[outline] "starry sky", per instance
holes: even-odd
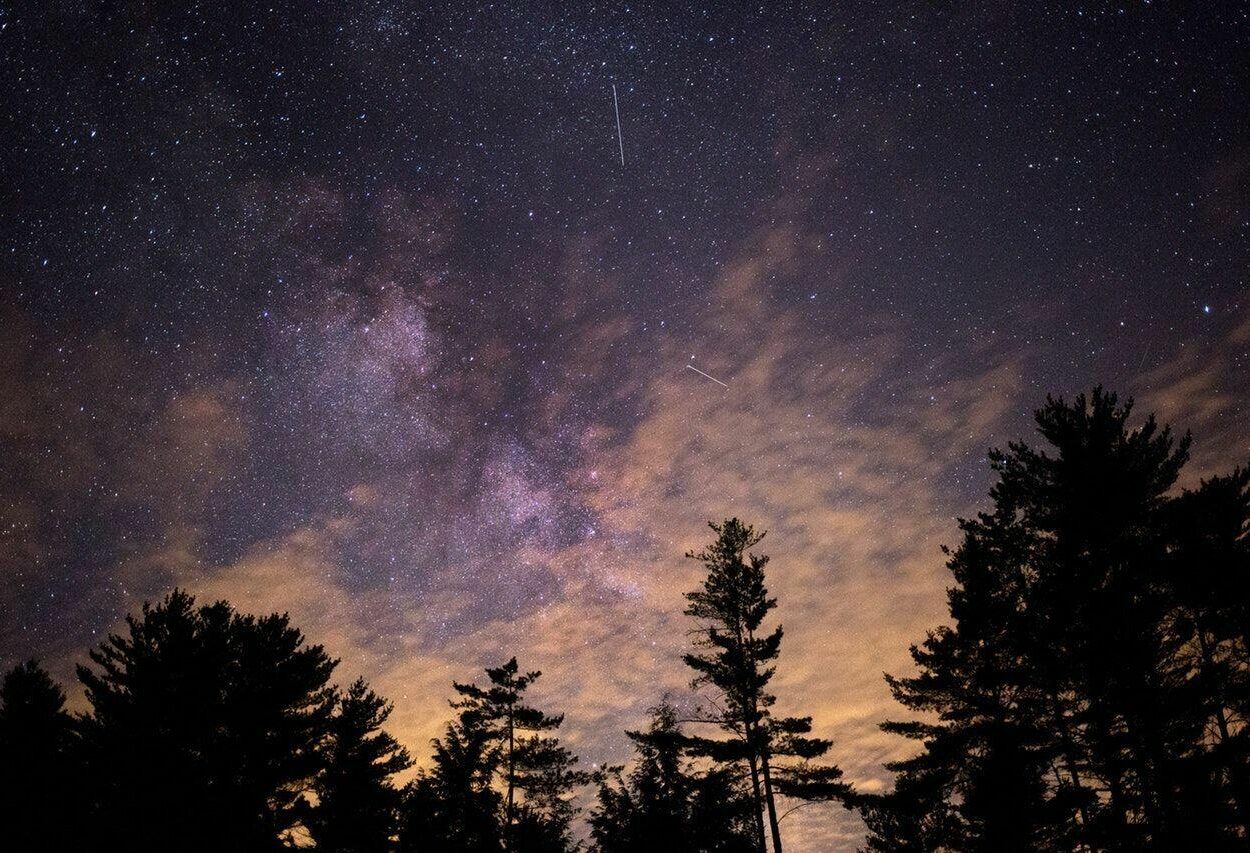
[[[544,673],[537,699],[568,714],[564,735],[588,764],[626,758],[623,736],[667,690],[684,696],[682,595],[699,577],[682,553],[708,539],[705,521],[736,514],[769,530],[770,580],[787,633],[776,683],[782,712],[810,714],[852,782],[878,790],[907,746],[875,727],[896,712],[880,674],[905,671],[907,645],[944,618],[942,543],[955,541],[955,517],[985,505],[987,448],[1024,435],[1043,396],[1107,384],[1197,435],[1191,479],[1250,459],[1250,7],[1243,3],[1148,3],[394,4],[4,4],[0,17],[0,664],[37,654],[69,685],[73,664],[129,611],[177,586],[254,611],[288,610],[305,632],[396,702],[393,730],[419,756],[445,719],[450,682],[514,654]],[[862,828],[841,810],[806,809],[787,829],[798,851],[853,850]]]

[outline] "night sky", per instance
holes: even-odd
[[[1029,414],[1050,392],[1070,395],[1102,382],[1196,435],[1190,479],[1250,459],[1250,12],[1245,3],[789,3],[687,5],[298,3],[274,6],[140,3],[0,6],[0,664],[38,654],[74,693],[71,666],[129,611],[177,586],[254,611],[283,610],[342,661],[340,682],[362,674],[396,703],[393,730],[419,757],[447,717],[450,682],[513,655],[544,672],[538,699],[568,713],[563,735],[588,765],[627,757],[624,735],[666,691],[685,696],[683,599],[699,569],[680,555],[710,538],[704,521],[736,514],[769,531],[770,581],[787,632],[777,682],[780,712],[811,714],[851,781],[873,790],[889,780],[881,765],[911,748],[875,725],[896,713],[880,674],[907,671],[907,646],[945,618],[942,543],[955,541],[955,517],[985,505],[987,448],[1029,435]],[[795,850],[853,850],[861,827],[835,807],[805,810],[787,823]]]

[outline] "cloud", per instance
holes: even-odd
[[[965,507],[950,498],[950,460],[986,446],[986,437],[1015,415],[1020,383],[1018,356],[986,363],[976,374],[938,376],[924,383],[899,377],[905,351],[883,317],[850,318],[832,341],[801,312],[774,302],[766,283],[778,276],[806,276],[796,235],[785,229],[764,231],[720,275],[707,313],[686,338],[667,340],[641,396],[647,414],[623,441],[612,435],[588,454],[595,469],[589,500],[598,513],[603,537],[650,543],[647,549],[630,554],[631,573],[645,603],[662,638],[652,682],[679,690],[686,677],[678,657],[685,640],[681,594],[698,583],[699,569],[679,556],[710,538],[704,521],[736,515],[771,531],[761,548],[772,556],[768,579],[787,633],[775,684],[781,713],[812,714],[817,732],[835,740],[830,755],[856,784],[879,787],[884,779],[882,762],[909,753],[911,745],[878,732],[877,723],[897,713],[880,673],[908,669],[907,646],[943,618],[946,577],[939,545],[955,536],[952,515]],[[631,672],[652,653],[646,642],[627,632],[612,643],[568,643],[582,670]],[[810,849],[846,849],[859,830],[836,809],[795,814]],[[641,723],[636,700],[622,707],[618,728]],[[683,369],[690,362],[728,384],[726,389]]]
[[[929,356],[914,344],[923,331],[865,303],[849,284],[854,261],[829,257],[797,227],[768,224],[737,247],[697,304],[639,343],[639,319],[617,303],[617,283],[593,271],[594,235],[573,242],[560,260],[549,338],[559,346],[510,347],[443,287],[445,222],[423,206],[384,199],[371,215],[372,249],[356,254],[345,234],[346,200],[326,188],[307,187],[285,220],[258,194],[239,203],[289,247],[282,265],[292,289],[262,325],[264,355],[254,375],[221,370],[210,359],[202,377],[156,392],[145,360],[109,335],[85,342],[95,359],[86,380],[63,373],[29,321],[0,347],[0,388],[17,406],[0,413],[0,436],[21,455],[0,520],[23,535],[0,538],[2,569],[21,586],[35,556],[68,551],[44,511],[96,489],[127,509],[100,515],[123,545],[84,580],[76,604],[58,604],[57,617],[79,627],[46,648],[62,678],[102,629],[175,584],[250,612],[287,611],[308,637],[341,658],[340,683],[362,675],[397,704],[391,729],[422,760],[450,714],[451,681],[473,679],[512,655],[546,674],[534,689],[537,703],[568,715],[563,734],[589,764],[628,759],[624,729],[643,726],[647,708],[666,695],[693,702],[680,656],[688,639],[683,594],[698,584],[700,568],[681,554],[710,540],[706,522],[736,515],[768,531],[769,581],[786,634],[776,680],[779,713],[810,714],[852,783],[875,791],[890,784],[882,764],[911,752],[911,743],[878,731],[879,721],[900,715],[880,675],[909,672],[908,645],[945,620],[946,573],[939,545],[956,541],[955,517],[985,504],[985,447],[1023,436],[1040,393],[1026,381],[1039,352],[994,341],[968,341],[960,352]],[[1207,473],[1245,456],[1243,356],[1250,339],[1250,318],[1212,342],[1181,347],[1177,358],[1134,380],[1142,406],[1199,432],[1194,468]],[[794,849],[853,849],[861,830],[854,818],[834,807],[805,809],[786,821]],[[834,307],[816,312],[792,296],[817,290]],[[29,637],[23,624],[7,624],[8,648]],[[724,388],[684,368],[689,363],[727,383]]]
[[[1233,466],[1250,462],[1250,432],[1246,428],[1248,374],[1246,354],[1250,347],[1250,310],[1246,310],[1213,339],[1198,339],[1182,343],[1174,357],[1134,380],[1132,386],[1139,389],[1138,412],[1157,412],[1161,421],[1172,424],[1181,432],[1192,430],[1195,437],[1190,463],[1183,472],[1184,483],[1193,485],[1199,478],[1225,472]]]

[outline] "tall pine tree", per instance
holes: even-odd
[[[563,722],[563,715],[549,715],[527,704],[524,698],[525,691],[542,675],[537,671],[521,673],[515,657],[500,667],[486,669],[489,686],[455,683],[454,688],[462,698],[452,704],[459,711],[463,730],[483,730],[496,745],[497,765],[494,769],[503,791],[502,834],[505,846],[510,852],[560,850],[572,845],[569,828],[576,811],[570,800],[573,789],[589,781],[590,775],[576,769],[577,758],[548,733],[557,730]]]
[[[911,650],[918,674],[889,680],[896,698],[928,719],[884,726],[923,742],[924,752],[894,766],[899,773],[894,796],[864,803],[875,849],[894,849],[891,839],[938,838],[945,846],[968,850],[1230,849],[1246,838],[1244,736],[1238,706],[1246,700],[1245,639],[1236,614],[1247,612],[1247,482],[1241,473],[1207,482],[1194,493],[1170,494],[1187,456],[1189,438],[1177,439],[1150,416],[1130,427],[1131,405],[1099,389],[1068,402],[1051,398],[1035,417],[1047,451],[1016,442],[989,457],[998,479],[991,491],[992,510],[960,523],[964,538],[947,563],[956,581],[948,595],[952,621]]]
[[[714,686],[722,702],[702,719],[719,726],[729,739],[694,738],[691,749],[721,763],[746,765],[755,804],[756,837],[759,850],[765,850],[765,813],[774,853],[783,853],[777,800],[780,795],[809,801],[845,798],[850,791],[836,766],[811,763],[829,750],[830,741],[811,737],[811,717],[773,717],[772,709],[777,698],[768,691],[779,654],[783,633],[781,625],[765,632],[764,620],[778,602],[766,593],[764,568],[769,557],[750,552],[765,536],[733,517],[720,524],[708,523],[718,537],[709,547],[686,555],[703,563],[708,573],[699,588],[687,594],[687,614],[699,621],[699,639],[696,650],[683,656],[685,663],[697,673],[693,686]]]

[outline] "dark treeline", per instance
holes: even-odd
[[[807,803],[838,802],[864,816],[870,851],[1245,850],[1250,844],[1250,472],[1240,469],[1183,491],[1174,488],[1190,445],[1150,418],[1130,427],[1130,408],[1100,390],[1070,402],[1051,400],[1035,415],[1044,450],[1017,443],[989,456],[996,477],[989,510],[960,523],[964,540],[948,553],[950,622],[913,647],[914,675],[886,678],[896,698],[918,718],[882,726],[917,742],[915,757],[889,765],[896,778],[889,794],[857,793],[824,758],[832,744],[812,735],[812,719],[773,712],[799,699],[770,692],[783,638],[766,585],[762,533],[734,518],[712,526],[714,541],[689,557],[703,565],[703,581],[685,599],[694,638],[685,657],[700,704],[678,708],[660,697],[644,727],[626,734],[636,753],[629,765],[588,772],[559,738],[563,714],[536,706],[529,691],[541,675],[509,660],[470,683],[450,685],[449,719],[421,769],[385,729],[392,707],[360,678],[344,689],[332,681],[337,663],[281,615],[247,616],[224,602],[200,604],[181,590],[127,618],[125,630],[101,643],[77,671],[90,711],[71,716],[63,689],[33,660],[10,669],[0,688],[0,849],[28,851],[269,851],[296,848],[346,852],[560,853],[586,848],[601,853],[783,853],[784,815]],[[588,798],[588,839],[578,841],[579,797]]]
[[[1130,405],[1119,405],[1116,396],[1097,390],[1072,402],[1051,399],[1035,416],[1045,450],[1016,443],[989,456],[996,477],[989,510],[960,523],[964,540],[948,555],[950,624],[932,631],[911,652],[918,674],[888,679],[895,697],[921,719],[883,725],[922,744],[919,755],[897,764],[894,792],[882,798],[859,798],[870,830],[870,851],[1245,850],[1250,822],[1246,722],[1250,705],[1250,472],[1240,469],[1178,493],[1173,488],[1189,454],[1190,436],[1178,438],[1150,417],[1130,428]]]
[[[639,755],[627,774],[622,766],[587,773],[558,737],[564,715],[536,707],[527,694],[542,673],[522,670],[515,658],[487,671],[477,683],[452,684],[451,715],[428,763],[401,789],[395,777],[414,766],[409,754],[385,729],[392,707],[360,678],[344,690],[331,682],[337,663],[319,645],[310,645],[284,614],[260,618],[238,612],[225,602],[201,605],[181,589],[126,620],[126,630],[101,643],[77,671],[91,711],[76,717],[66,712],[64,691],[33,660],[9,671],[0,690],[0,849],[29,851],[269,851],[298,848],[339,853],[562,853],[587,847],[574,833],[579,789],[598,789],[589,817],[592,848],[607,853],[673,850],[708,853],[781,849],[779,801],[846,799],[838,768],[818,763],[831,744],[809,736],[811,718],[775,716],[769,687],[783,632],[764,623],[776,603],[764,586],[765,557],[749,553],[763,535],[733,518],[715,526],[716,542],[692,557],[706,566],[705,582],[687,596],[697,638],[686,658],[707,701],[682,721],[673,707],[660,703],[645,731],[627,733]]]

